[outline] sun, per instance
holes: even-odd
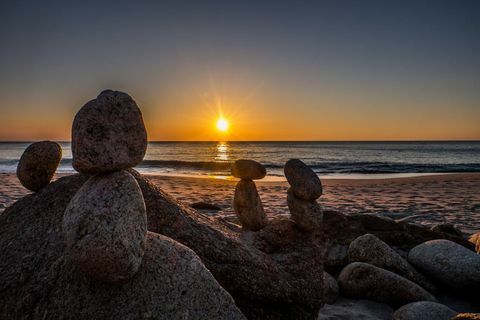
[[[229,123],[226,119],[223,118],[219,118],[216,123],[216,127],[219,131],[224,132],[228,131]]]

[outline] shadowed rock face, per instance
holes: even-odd
[[[32,144],[25,150],[20,159],[17,169],[17,176],[22,185],[26,188],[32,191],[37,191],[49,184],[61,160],[62,155],[62,151],[61,147],[58,143],[49,141],[40,141]]]
[[[252,160],[245,159],[236,160],[232,165],[231,172],[233,176],[241,179],[252,180],[260,179],[264,178],[266,174],[266,170],[264,166],[256,161]]]
[[[445,320],[450,319],[458,313],[444,305],[435,302],[425,301],[420,301],[405,305],[398,309],[393,315],[392,320]]]
[[[430,292],[435,292],[436,290],[435,286],[429,281],[388,245],[377,237],[371,234],[366,234],[359,237],[350,243],[348,254],[350,262],[363,262],[391,271],[416,283]]]
[[[321,240],[306,236],[291,222],[271,230],[270,238],[280,238],[282,232],[291,234],[294,241],[280,244],[269,253],[261,250],[254,232],[241,235],[236,228],[231,228],[220,220],[205,216],[179,203],[152,184],[145,178],[132,171],[135,176],[144,196],[149,230],[170,237],[195,251],[216,279],[233,297],[244,314],[251,319],[311,319],[316,317],[319,308],[323,303],[323,258]],[[53,303],[58,304],[61,295],[72,290],[77,296],[90,295],[76,286],[85,283],[76,278],[85,276],[69,268],[64,257],[65,248],[61,226],[64,211],[73,196],[89,177],[82,175],[72,175],[58,180],[35,194],[26,196],[4,211],[0,218],[0,256],[0,314],[23,314],[36,316],[36,310],[47,310]],[[101,294],[96,299],[88,297],[81,306],[91,311],[102,310],[100,305],[105,296]],[[131,286],[132,294],[127,296],[130,305],[144,303],[136,297],[152,293],[153,289],[141,290]],[[142,271],[144,261],[135,277],[124,285],[131,284]],[[148,242],[144,260],[150,259]],[[157,306],[157,300],[148,299],[152,306]],[[152,276],[161,279],[165,279],[160,273]],[[96,286],[91,290],[102,290]],[[207,316],[212,319],[219,317]]]
[[[104,173],[91,177],[79,190],[72,199],[65,211],[63,219],[63,232],[68,254],[78,267],[91,277],[101,281],[116,283],[126,281],[136,273],[141,263],[145,248],[145,238],[147,230],[147,223],[144,200],[138,183],[132,175],[125,171],[118,171],[110,173]]]
[[[418,285],[398,275],[386,270],[376,267],[372,265],[360,262],[353,262],[343,269],[338,278],[338,282],[342,293],[349,297],[360,299],[368,299],[380,302],[384,302],[394,306],[400,306],[410,302],[421,301],[436,301],[435,297]]]
[[[72,127],[72,143],[73,167],[78,171],[84,173],[95,173],[120,170],[133,167],[142,161],[147,147],[147,136],[141,112],[134,100],[127,94],[119,91],[105,90],[95,99],[88,102],[79,110],[74,119]]]
[[[243,227],[248,230],[254,230],[254,231],[262,229],[268,222],[265,212],[255,184],[252,180],[245,180],[241,179],[236,185],[233,203],[234,210]]]
[[[290,159],[285,163],[284,170],[285,176],[287,180],[291,187],[292,191],[295,195],[297,197],[304,200],[312,201],[320,197],[322,193],[322,187],[321,182],[319,178],[314,171],[299,159]]]

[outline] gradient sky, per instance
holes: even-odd
[[[69,140],[71,123],[77,110],[104,89],[111,88],[130,93],[142,109],[150,140],[222,140],[213,127],[219,111],[232,122],[228,140],[379,140],[480,139],[480,1],[385,1],[225,1],[172,1],[70,1],[4,1],[0,6],[0,140],[35,140],[42,139]]]

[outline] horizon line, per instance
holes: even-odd
[[[323,142],[327,143],[336,142],[401,142],[480,142],[480,139],[421,139],[419,140],[148,140],[148,143],[198,143],[239,142],[252,143],[252,142],[259,143],[257,142],[273,143],[271,142],[280,143],[284,142],[287,143],[297,142],[310,143],[319,143]],[[71,143],[71,140],[58,140],[41,139],[37,140],[0,140],[0,143],[30,143],[40,141],[53,141],[61,143]]]

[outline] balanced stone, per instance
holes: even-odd
[[[398,309],[393,315],[392,320],[446,320],[450,319],[458,313],[443,304],[429,301],[420,301],[407,304]]]
[[[284,167],[284,171],[286,178],[288,182],[291,186],[292,190],[296,197],[305,200],[314,200],[320,197],[322,193],[322,187],[321,182],[319,178],[312,169],[300,160],[296,159],[292,159],[287,161]]]
[[[433,292],[436,290],[435,286],[414,268],[392,248],[384,242],[372,234],[366,234],[357,238],[350,243],[348,254],[350,262],[363,262],[368,263],[380,268],[388,270],[404,277],[418,284],[429,291]]]
[[[127,94],[119,91],[105,90],[95,99],[88,102],[78,111],[73,122],[72,131],[72,144],[73,166],[77,171],[84,173],[95,173],[120,170],[133,167],[142,161],[147,147],[147,135],[140,110],[134,100]]]
[[[144,253],[147,228],[146,209],[141,190],[135,178],[125,170],[111,173],[104,173],[91,177],[78,191],[67,206],[63,219],[63,231],[68,253],[72,261],[86,274],[92,278],[106,282],[114,283],[123,282],[133,276],[140,266]]]
[[[32,191],[37,191],[49,184],[60,162],[62,155],[62,150],[60,144],[50,141],[40,141],[32,144],[25,150],[20,159],[17,169],[17,176],[22,185],[26,188]]]
[[[236,161],[232,164],[231,171],[233,176],[241,179],[252,180],[260,179],[264,178],[266,174],[266,170],[264,166],[256,161],[252,160],[241,159]]]
[[[346,266],[341,272],[338,278],[338,282],[342,293],[349,297],[360,299],[369,299],[380,302],[384,302],[394,306],[400,306],[411,302],[422,301],[436,301],[435,297],[421,287],[407,279],[389,271],[382,269],[366,263],[359,262],[355,262]]]
[[[425,242],[415,247],[409,252],[408,261],[416,267],[438,281],[452,288],[460,290],[476,290],[480,289],[480,255],[460,245],[448,240],[433,240]]]
[[[296,223],[299,228],[305,231],[310,232],[321,229],[323,222],[323,212],[320,205],[315,201],[309,201],[297,198],[295,194],[293,193],[292,188],[289,188],[287,195],[287,202],[291,217]]]
[[[233,206],[236,214],[242,225],[246,229],[256,231],[261,229],[266,226],[268,221],[260,198],[255,183],[251,180],[245,180],[241,179],[238,183],[235,190]]]

